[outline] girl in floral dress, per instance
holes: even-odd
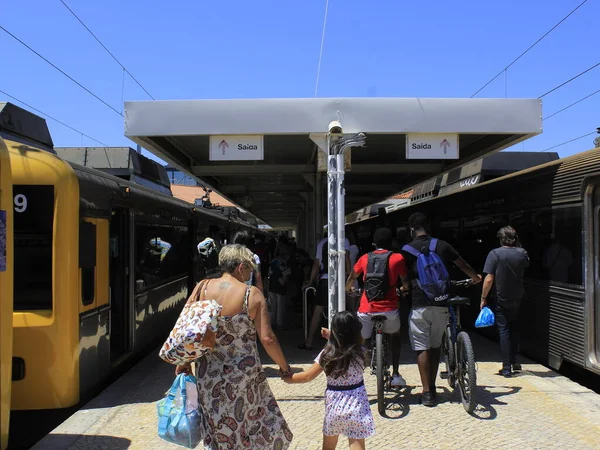
[[[288,383],[302,383],[311,381],[324,371],[327,377],[327,389],[325,393],[325,415],[323,427],[323,450],[335,449],[340,434],[347,436],[351,450],[365,449],[365,438],[373,436],[375,432],[375,426],[364,384],[363,373],[365,365],[365,356],[361,333],[361,324],[355,316],[346,310],[333,315],[331,330],[323,329],[323,335],[328,339],[328,343],[315,360],[315,364],[306,371],[283,377],[284,381]]]

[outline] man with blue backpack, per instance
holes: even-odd
[[[446,327],[448,315],[447,300],[450,296],[450,279],[446,267],[453,263],[476,283],[481,283],[481,277],[464,260],[452,246],[445,241],[433,238],[427,232],[427,217],[421,213],[414,213],[409,218],[409,227],[413,240],[402,248],[409,271],[412,290],[412,306],[409,318],[409,335],[412,347],[417,353],[417,361],[423,389],[421,402],[425,406],[436,406],[436,380],[440,359],[440,350],[443,334]]]

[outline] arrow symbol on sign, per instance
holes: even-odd
[[[446,140],[448,139],[443,139],[441,142],[440,147],[443,147],[444,153],[445,154],[447,153],[447,149],[452,145]]]
[[[225,151],[228,147],[229,149],[229,144],[224,140],[222,140],[218,145],[218,146],[222,151],[222,155],[225,155]]]

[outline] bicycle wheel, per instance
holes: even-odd
[[[384,395],[385,391],[385,378],[384,380],[386,367],[384,367],[384,354],[383,333],[376,333],[376,367],[377,389],[378,412],[383,416],[385,415],[385,399]]]
[[[470,338],[466,332],[462,331],[457,335],[457,353],[458,375],[458,382],[460,389],[461,400],[466,411],[471,414],[476,405],[475,393],[476,389],[476,372],[474,352],[471,343]]]
[[[447,326],[445,332],[443,336],[442,345],[442,349],[444,356],[447,376],[447,380],[450,388],[454,389],[456,382],[455,372],[456,362],[454,345],[453,345],[451,337],[451,331],[450,326]]]

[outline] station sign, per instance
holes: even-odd
[[[209,146],[209,161],[241,161],[264,160],[264,135],[211,135]]]
[[[459,159],[459,143],[458,134],[454,133],[406,133],[406,159]]]

